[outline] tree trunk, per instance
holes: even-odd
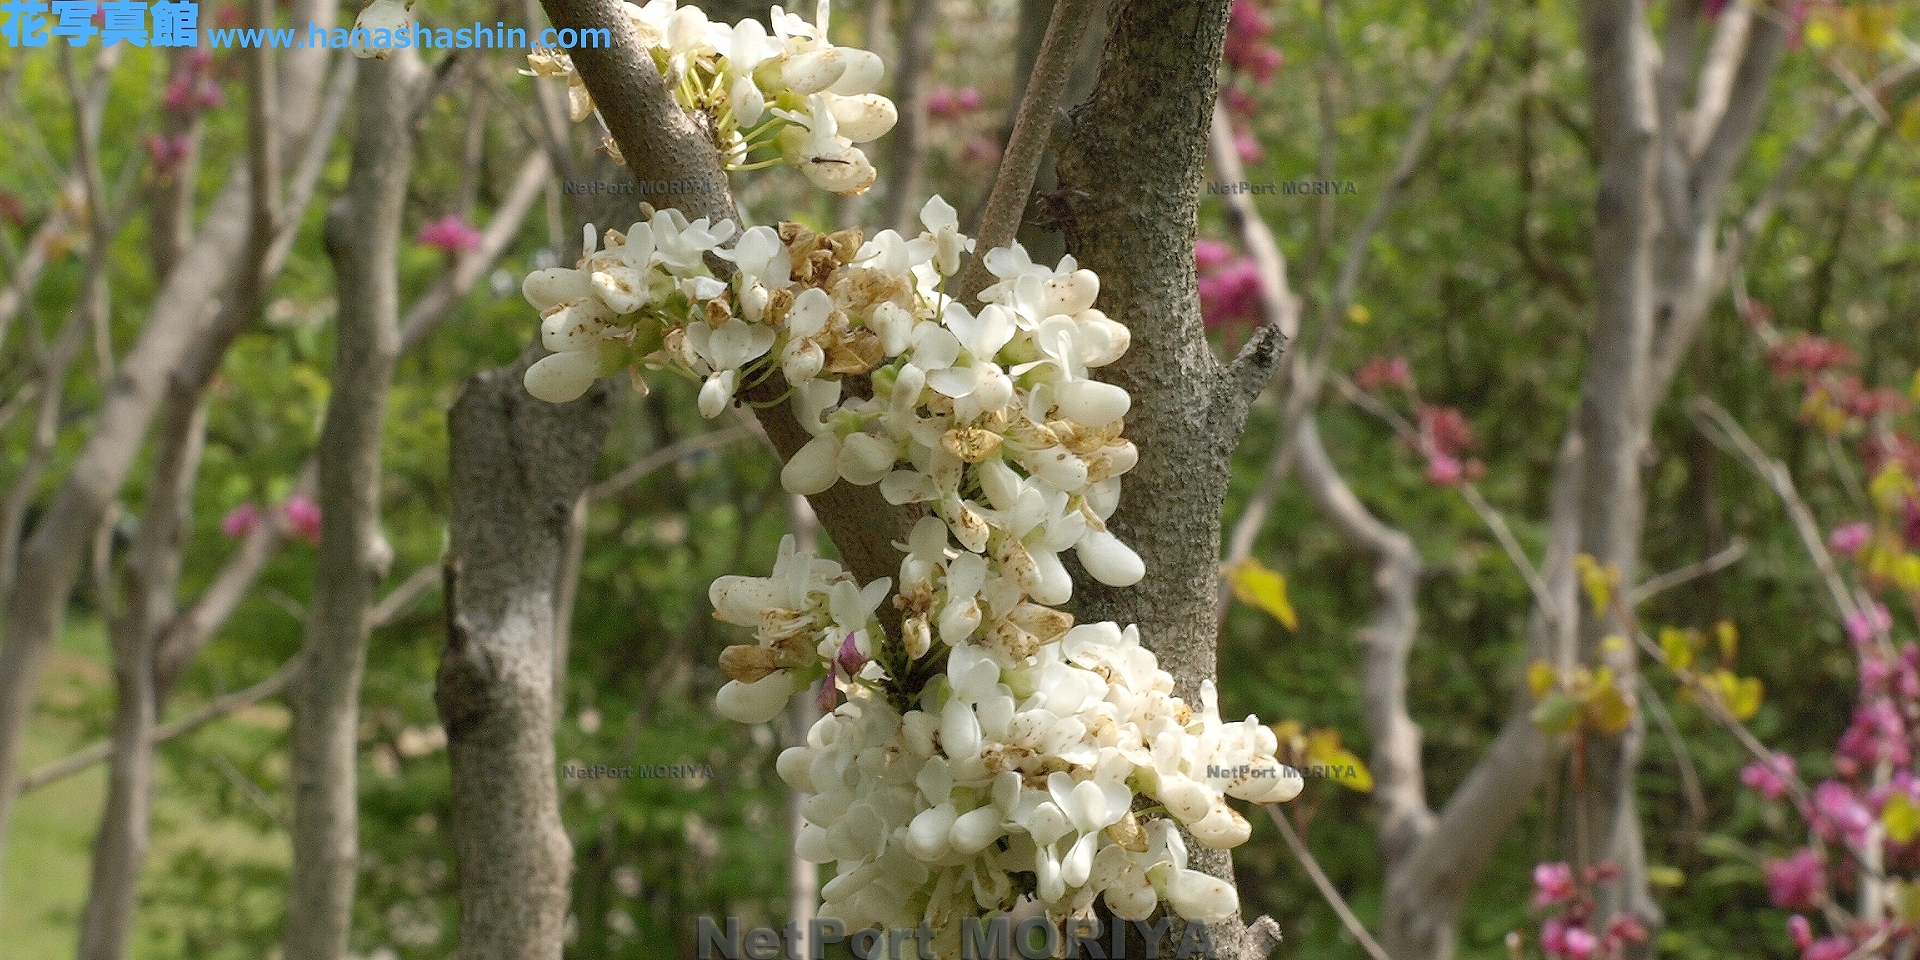
[[[380,449],[386,401],[399,349],[397,264],[401,219],[412,161],[411,110],[424,70],[409,50],[388,59],[364,62],[359,77],[350,174],[345,193],[327,219],[327,246],[335,264],[340,302],[332,392],[318,450],[321,536],[305,647],[308,665],[290,695],[294,716],[290,747],[293,865],[283,948],[286,960],[341,960],[348,946],[358,857],[357,784],[358,701],[365,664],[367,620],[376,585],[391,564],[391,551],[380,531]]]
[[[603,383],[579,401],[557,406],[527,396],[521,382],[526,368],[543,352],[531,347],[516,365],[475,376],[450,413],[452,515],[445,573],[448,634],[434,697],[448,735],[452,782],[450,830],[457,855],[461,911],[459,945],[461,960],[560,960],[564,943],[574,854],[560,819],[553,738],[555,719],[555,592],[570,524],[612,421],[611,387]]]
[[[1117,590],[1078,576],[1075,587],[1081,621],[1109,620],[1139,626],[1142,639],[1174,678],[1177,694],[1196,704],[1200,683],[1215,676],[1215,609],[1223,506],[1232,459],[1250,403],[1268,381],[1278,356],[1277,332],[1265,327],[1232,366],[1217,362],[1203,334],[1192,255],[1198,203],[1229,3],[1224,0],[1128,0],[1115,6],[1098,80],[1055,148],[1060,188],[1058,207],[1067,250],[1102,278],[1099,306],[1132,331],[1132,344],[1125,357],[1102,372],[1133,395],[1126,430],[1141,452],[1108,527],[1145,560],[1146,576],[1137,586]],[[1190,865],[1232,882],[1231,857],[1189,840]],[[1222,957],[1244,957],[1253,954],[1238,922],[1213,928]],[[1162,946],[1170,955],[1182,931],[1170,930]]]

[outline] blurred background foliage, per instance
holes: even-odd
[[[710,618],[705,587],[717,574],[767,570],[790,517],[771,454],[748,437],[680,460],[595,503],[589,517],[557,754],[565,764],[710,764],[712,778],[561,781],[577,862],[573,956],[595,960],[689,956],[697,914],[783,921],[787,910],[788,793],[772,770],[785,730],[737,727],[709,709],[728,629]],[[1336,333],[1335,368],[1352,370],[1374,356],[1406,357],[1424,401],[1462,410],[1479,438],[1485,493],[1538,557],[1552,460],[1573,407],[1584,360],[1594,183],[1576,5],[1568,0],[1508,0],[1441,107],[1430,152],[1377,237],[1355,315]],[[1646,540],[1650,571],[1682,567],[1743,537],[1753,548],[1735,568],[1656,598],[1648,622],[1705,628],[1728,618],[1743,632],[1739,669],[1767,685],[1754,730],[1818,777],[1847,715],[1853,661],[1775,497],[1744,468],[1708,446],[1680,409],[1693,393],[1717,399],[1792,468],[1823,521],[1851,519],[1829,449],[1799,418],[1799,395],[1773,381],[1752,331],[1722,303],[1655,431]],[[1258,197],[1304,294],[1325,296],[1343,243],[1390,169],[1410,120],[1471,5],[1463,0],[1259,0],[1284,63],[1271,83],[1245,86],[1258,145],[1246,177],[1261,184],[1316,177],[1324,149],[1354,195]],[[1528,590],[1474,514],[1375,418],[1335,399],[1320,416],[1327,444],[1355,491],[1379,516],[1412,534],[1427,565],[1409,681],[1411,713],[1424,726],[1429,795],[1442,802],[1490,742],[1521,683]],[[1905,386],[1920,358],[1920,128],[1913,115],[1855,127],[1820,152],[1745,258],[1744,282],[1783,329],[1840,338],[1861,353],[1869,384]],[[277,948],[285,873],[285,708],[269,701],[166,745],[135,957],[210,960],[270,957]],[[431,593],[375,634],[363,704],[362,873],[354,947],[365,958],[408,960],[448,957],[455,924],[445,758],[431,695],[443,628]],[[238,505],[282,503],[320,428],[331,360],[332,268],[320,245],[319,218],[347,177],[342,142],[265,318],[226,361],[216,391],[182,590],[196,595],[234,549],[220,521]],[[399,370],[386,437],[385,528],[398,556],[390,586],[439,557],[447,505],[445,413],[469,373],[512,360],[535,326],[517,288],[527,271],[575,256],[580,222],[625,223],[635,198],[562,197],[556,186],[492,275]],[[1223,712],[1330,728],[1364,758],[1354,635],[1372,606],[1372,564],[1337,537],[1298,489],[1283,488],[1254,555],[1286,577],[1299,629],[1236,603],[1221,635]],[[1650,736],[1642,784],[1652,862],[1668,867],[1662,954],[1684,960],[1790,956],[1781,913],[1768,907],[1758,862],[1784,849],[1778,814],[1735,786],[1744,754],[1695,709],[1675,702],[1676,721],[1706,785],[1707,817],[1697,822],[1683,803],[1671,742]],[[1020,6],[1004,0],[936,0],[939,23],[929,83],[947,103],[932,117],[924,184],[968,211],[983,198],[1012,95]],[[479,211],[492,209],[529,144],[531,85],[510,51],[465,57],[487,83],[449,82],[425,112],[406,229],[453,212],[469,183]],[[37,960],[71,953],[104,776],[99,768],[29,795],[20,807],[0,905],[0,960]],[[59,199],[56,156],[68,155],[72,121],[54,50],[1,52],[3,242],[11,258]],[[175,713],[265,678],[297,650],[314,552],[296,539],[183,682]],[[30,767],[105,736],[112,689],[95,585],[79,595],[31,733]],[[1287,935],[1278,957],[1361,958],[1267,822],[1256,819],[1253,840],[1236,855],[1248,914],[1272,913]],[[1555,850],[1552,793],[1503,842],[1461,928],[1462,958],[1504,958],[1507,931],[1529,928],[1530,868]],[[1363,919],[1377,919],[1382,887],[1366,795],[1316,780],[1296,807],[1314,851]],[[1741,210],[1839,87],[1823,55],[1800,44],[1791,53],[1733,206]],[[133,50],[114,78],[107,119],[106,179],[140,178],[167,66],[155,50]],[[648,398],[628,393],[601,474],[705,430],[685,384],[661,380]],[[200,198],[208,201],[246,137],[239,60],[220,51],[213,68],[230,94],[206,119]],[[831,205],[774,172],[736,179],[750,216],[764,221],[797,209],[816,226],[878,213],[879,204]],[[70,253],[55,260],[26,320],[45,337],[76,300],[83,265]],[[1237,454],[1232,520],[1276,445],[1276,405],[1261,405]],[[155,290],[138,217],[116,246],[115,303],[148,303]],[[848,40],[887,52],[904,3],[860,0],[835,15]],[[83,363],[74,375],[56,465],[71,461],[101,390]],[[417,11],[427,23],[523,18],[513,4],[434,0]],[[448,269],[444,253],[413,242],[400,265],[408,300]],[[468,169],[462,144],[475,97],[489,100],[482,165]],[[29,427],[17,420],[0,431],[0,477],[16,471]],[[144,317],[123,307],[112,317],[115,348],[126,349]],[[1202,234],[1230,241],[1223,207],[1203,204]],[[21,382],[27,354],[0,356],[0,387]],[[616,179],[608,160],[581,149],[588,171]],[[1920,14],[1901,6],[1900,26],[1912,35]],[[1322,116],[1323,81],[1336,115]]]

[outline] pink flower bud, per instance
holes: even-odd
[[[1828,546],[1834,553],[1851,556],[1856,554],[1870,541],[1872,530],[1867,523],[1857,522],[1841,526],[1833,530],[1829,537]]]
[[[249,535],[258,525],[261,519],[260,511],[250,501],[234,508],[225,515],[221,522],[221,532],[229,538],[240,538]]]
[[[321,530],[321,509],[309,499],[303,496],[295,495],[287,500],[282,507],[282,512],[297,534],[312,544],[318,546]]]

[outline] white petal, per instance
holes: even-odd
[[[1090,427],[1104,426],[1126,415],[1130,407],[1131,397],[1125,389],[1111,384],[1092,380],[1070,380],[1058,384],[1055,389],[1055,402],[1066,419]]]
[[[839,479],[838,461],[840,446],[838,439],[829,435],[816,437],[801,448],[781,470],[781,486],[790,493],[808,496],[825,491]]]
[[[896,447],[890,440],[864,433],[852,433],[845,438],[837,461],[839,476],[858,486],[867,486],[879,482],[890,473],[897,457]]]
[[[849,64],[845,49],[827,48],[793,56],[781,68],[781,81],[789,90],[802,96],[818,93],[836,83],[847,71]]]
[[[588,350],[554,354],[532,364],[522,380],[530,395],[550,403],[565,403],[579,398],[591,387],[598,376],[598,357],[596,351]]]
[[[878,55],[868,51],[849,48],[835,48],[845,63],[844,73],[828,88],[829,92],[844,96],[870,94],[877,89],[884,76],[884,62]]]
[[[791,788],[802,793],[815,793],[809,770],[812,760],[812,752],[808,747],[794,746],[783,750],[777,759],[776,770],[783,781]]]
[[[1076,554],[1089,573],[1102,583],[1114,587],[1133,586],[1144,577],[1144,563],[1137,553],[1109,532],[1090,529],[1076,546]]]
[[[887,98],[878,94],[868,93],[855,96],[843,96],[832,99],[829,104],[838,126],[839,135],[856,144],[868,143],[888,133],[897,124],[898,114],[895,105]]]
[[[736,370],[726,369],[715,373],[709,376],[701,389],[698,400],[698,408],[703,418],[712,419],[720,415],[732,399],[735,384]]]
[[[1237,893],[1231,885],[1210,875],[1195,870],[1175,869],[1167,880],[1166,895],[1169,905],[1184,918],[1211,923],[1225,920],[1239,908]]]
[[[955,820],[950,830],[950,841],[955,851],[969,856],[983,850],[1002,834],[1000,811],[992,806],[984,806],[962,815]]]
[[[556,267],[533,271],[524,279],[522,287],[523,296],[538,311],[544,312],[563,303],[585,299],[592,295],[592,290],[587,272],[577,269]]]
[[[797,686],[791,672],[779,669],[762,679],[748,684],[734,679],[722,687],[716,698],[716,709],[724,716],[739,723],[754,724],[770,721],[783,710]]]
[[[734,81],[730,93],[730,101],[736,121],[743,128],[753,127],[764,114],[766,104],[764,96],[750,75],[743,74]]]

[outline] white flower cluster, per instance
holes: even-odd
[[[676,0],[651,0],[643,5],[624,3],[643,47],[647,49],[682,108],[703,116],[728,169],[752,169],[782,161],[795,167],[820,188],[848,196],[866,192],[875,181],[875,169],[858,145],[885,135],[897,122],[897,108],[877,91],[885,71],[881,57],[869,51],[835,46],[828,39],[829,2],[818,0],[813,24],[774,5],[769,18],[772,33],[757,20],[744,19],[732,27],[709,21],[701,8],[677,5]],[[567,79],[572,121],[584,121],[596,108],[566,52],[540,47],[530,54],[527,75]],[[749,152],[762,147],[777,150],[777,158],[753,163]]]
[[[1202,845],[1226,849],[1246,841],[1251,827],[1227,798],[1268,804],[1298,795],[1301,776],[1275,760],[1276,734],[1255,719],[1222,723],[1211,683],[1203,684],[1199,711],[1183,702],[1133,627],[1074,623],[1066,550],[1101,584],[1129,587],[1145,574],[1141,558],[1106,529],[1138,450],[1121,436],[1130,394],[1089,374],[1126,353],[1130,332],[1095,307],[1100,279],[1067,256],[1055,267],[1034,264],[1019,245],[984,252],[994,282],[975,311],[944,292],[972,248],[952,207],[936,196],[921,210],[921,234],[818,233],[793,222],[743,231],[664,210],[599,244],[590,226],[578,266],[537,271],[524,282],[551,351],[524,376],[529,393],[556,404],[580,397],[598,377],[640,367],[678,372],[700,381],[699,411],[711,419],[741,396],[768,403],[780,379],[808,441],[781,469],[785,490],[811,496],[845,481],[928,511],[909,532],[898,577],[861,585],[851,573],[784,540],[771,577],[721,576],[709,590],[719,620],[755,630],[755,642],[725,649],[717,710],[740,723],[768,722],[817,680],[826,716],[777,763],[782,778],[809,797],[798,852],[817,862],[838,861],[821,912],[856,928],[933,926],[941,956],[958,955],[959,919],[998,914],[1032,893],[1057,917],[1088,916],[1099,898],[1121,918],[1144,919],[1162,903],[1182,917],[1217,921],[1238,909],[1232,886],[1188,867],[1181,827]],[[708,113],[720,148],[737,166],[770,129],[783,155],[824,188],[854,194],[872,182],[872,169],[854,146],[892,126],[893,106],[870,92],[882,72],[877,57],[827,44],[825,0],[812,26],[775,7],[772,36],[751,20],[729,30],[671,0],[627,8],[683,106]],[[593,109],[563,56],[539,53],[534,72],[571,79],[577,119]],[[899,628],[886,630],[877,613],[891,592]]]

